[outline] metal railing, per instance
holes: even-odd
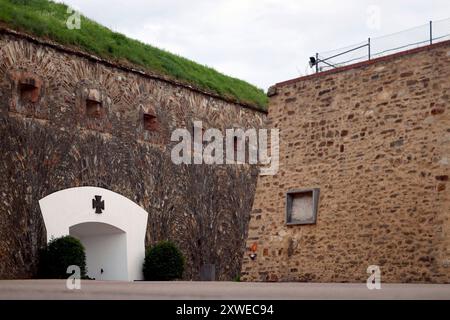
[[[316,53],[314,57],[310,57],[310,67],[315,67],[315,71],[318,72],[376,58],[389,54],[402,51],[412,47],[419,47],[450,39],[450,19],[435,21],[431,21],[427,24],[385,36],[374,38],[369,38],[364,42],[343,48],[321,53]]]

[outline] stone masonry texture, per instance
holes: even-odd
[[[280,129],[280,170],[275,176],[259,176],[249,226],[247,246],[243,259],[242,281],[362,282],[369,277],[367,270],[370,264],[380,266],[382,282],[417,282],[450,283],[450,187],[449,183],[450,147],[450,42],[445,42],[421,49],[333,72],[306,77],[276,85],[271,91],[267,127]],[[285,226],[286,193],[289,189],[321,188],[316,224]]]
[[[177,128],[191,128],[194,121],[203,121],[203,128],[258,128],[264,124],[265,114],[207,94],[136,72],[94,60],[87,55],[77,54],[16,34],[1,32],[0,38],[0,278],[28,278],[36,276],[39,249],[46,244],[46,233],[38,202],[42,198],[58,190],[81,186],[94,186],[106,188],[125,196],[140,205],[149,213],[146,246],[169,238],[177,243],[186,257],[185,279],[198,279],[201,265],[215,264],[217,280],[230,280],[239,275],[258,170],[255,166],[174,165],[170,157],[171,146],[177,142],[170,142],[171,132]],[[158,122],[144,125],[144,114]]]

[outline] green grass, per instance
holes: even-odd
[[[69,16],[66,5],[44,0],[0,0],[0,20],[12,28],[32,34],[39,37],[50,39],[64,45],[75,46],[87,52],[109,60],[120,62],[128,61],[145,69],[218,94],[223,97],[233,98],[242,103],[251,104],[258,108],[265,110],[267,106],[267,97],[262,90],[244,81],[224,75],[207,66],[201,65],[185,58],[129,38],[119,33],[114,32],[103,26],[83,16],[81,18],[81,29],[70,30],[66,26],[66,21]]]

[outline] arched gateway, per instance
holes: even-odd
[[[145,238],[148,213],[134,202],[116,193],[106,189],[94,187],[78,187],[58,191],[43,198],[39,202],[47,232],[47,240],[66,235],[71,235],[79,239],[86,249],[87,273],[89,277],[99,280],[123,280],[130,281],[143,279],[142,266],[145,254]]]

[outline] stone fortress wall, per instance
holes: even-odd
[[[188,261],[184,279],[199,279],[201,265],[215,264],[217,280],[232,280],[239,274],[258,169],[254,166],[174,165],[170,157],[171,146],[170,135],[175,128],[192,128],[193,121],[203,121],[203,128],[257,128],[263,126],[265,113],[252,108],[161,77],[125,67],[67,48],[6,29],[0,29],[0,238],[0,278],[28,278],[36,275],[39,249],[46,243],[45,228],[38,202],[42,198],[56,191],[77,186],[98,186],[114,191],[137,203],[149,213],[146,241],[147,245],[166,239],[174,240],[181,248]]]
[[[250,221],[246,252],[243,259],[242,280],[250,281],[365,282],[369,275],[366,270],[370,264],[380,266],[382,282],[425,282],[450,283],[450,125],[450,41],[437,44],[281,83],[271,88],[267,126],[280,129],[280,169],[277,175],[259,177]],[[320,190],[315,224],[286,225],[287,191],[315,188]]]

